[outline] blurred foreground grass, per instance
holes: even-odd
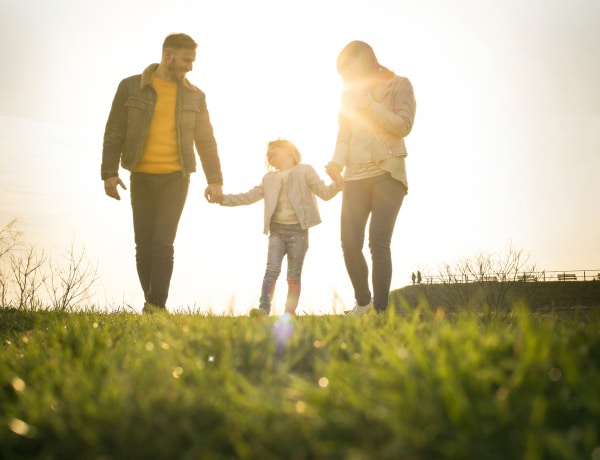
[[[264,318],[222,317],[184,314],[143,316],[121,312],[113,313],[36,311],[0,308],[0,458],[85,459],[425,459],[600,459],[600,310],[587,311],[585,317],[569,315],[538,316],[521,307],[501,318],[482,318],[474,314],[444,315],[443,311],[414,310],[402,317],[391,314],[361,318],[322,316]]]

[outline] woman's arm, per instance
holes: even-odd
[[[416,102],[414,96],[412,85],[408,79],[404,77],[396,77],[391,89],[394,108],[391,110],[384,104],[378,102],[372,101],[368,105],[366,109],[366,114],[368,118],[381,127],[398,137],[406,137],[410,132],[413,126],[416,109]]]

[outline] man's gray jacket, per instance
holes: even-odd
[[[102,180],[118,175],[119,165],[132,172],[140,158],[154,111],[157,95],[151,83],[151,77],[158,67],[158,64],[152,64],[146,68],[142,74],[129,77],[121,81],[116,92],[105,129],[101,169]],[[208,184],[222,184],[222,172],[212,126],[207,108],[205,94],[186,79],[179,83],[175,112],[179,155],[184,175],[196,171],[195,143]]]

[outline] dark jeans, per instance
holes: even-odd
[[[346,181],[343,189],[341,219],[341,240],[346,269],[353,287],[356,301],[361,306],[369,304],[371,300],[368,278],[368,267],[363,252],[366,225],[370,215],[369,236],[369,244],[372,260],[372,277],[374,306],[377,311],[384,311],[388,305],[392,271],[392,263],[390,246],[396,219],[404,198],[406,190],[402,183],[393,178],[388,173],[362,180]]]
[[[267,265],[263,280],[259,307],[269,313],[271,308],[271,303],[277,279],[280,273],[283,259],[287,253],[287,273],[288,291],[285,310],[290,313],[294,313],[298,304],[301,288],[301,276],[303,264],[308,247],[308,229],[303,230],[299,224],[293,224],[289,225],[276,223],[271,223],[270,228],[267,261]]]
[[[189,185],[189,175],[184,175],[181,171],[168,174],[158,174],[132,173],[130,179],[130,190],[136,249],[136,260],[138,275],[144,293],[145,301],[165,308],[173,269],[174,255],[174,242],[179,222],[186,199]]]

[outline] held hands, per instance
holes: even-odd
[[[334,162],[330,162],[325,166],[326,172],[331,179],[336,185],[340,190],[343,186],[343,179],[341,173],[342,169],[342,165]]]
[[[221,204],[223,201],[223,196],[222,185],[218,184],[210,184],[206,187],[204,195],[206,199],[209,203]]]
[[[118,192],[118,186],[119,186],[126,190],[127,188],[120,178],[118,176],[114,176],[104,180],[104,187],[106,195],[119,201],[121,198]]]

